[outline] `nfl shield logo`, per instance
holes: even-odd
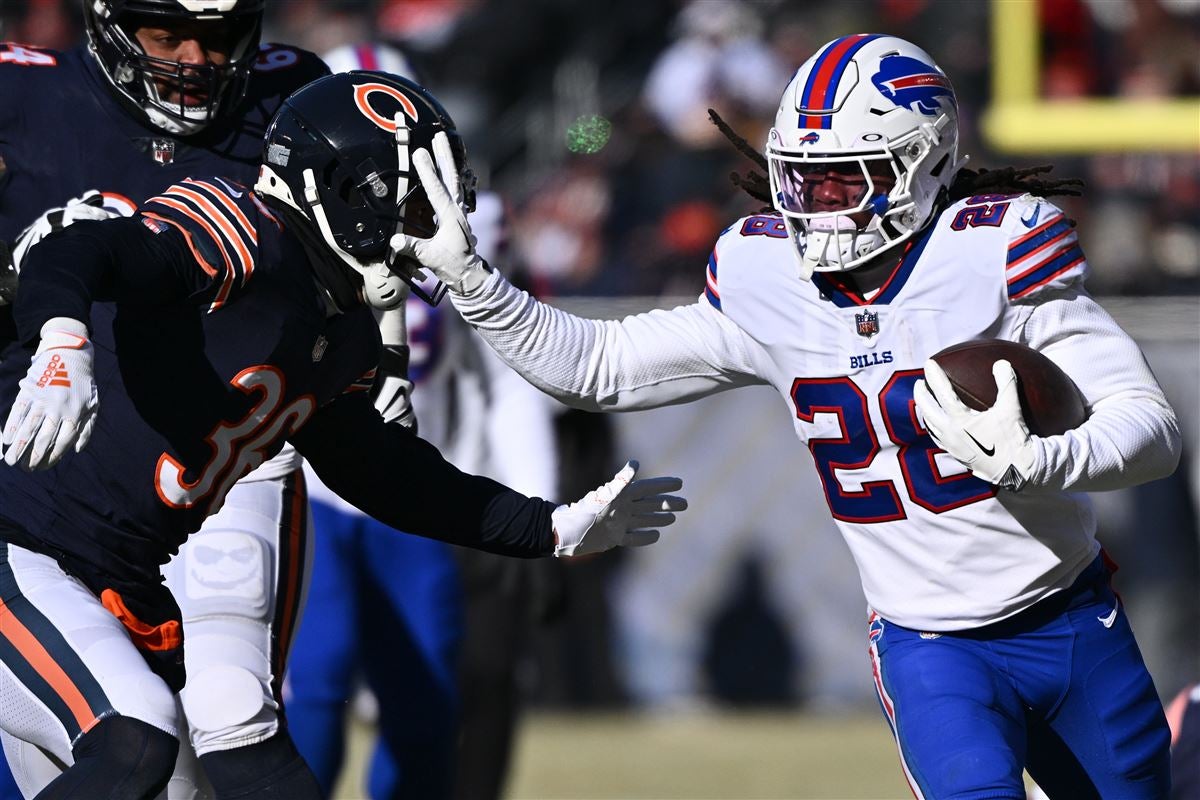
[[[175,152],[175,141],[164,139],[154,139],[151,143],[151,154],[154,161],[161,165],[165,165],[170,164],[173,160]]]
[[[858,334],[866,338],[870,338],[879,333],[879,316],[878,312],[864,311],[866,312],[855,314],[856,329]]]

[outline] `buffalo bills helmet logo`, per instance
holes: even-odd
[[[818,142],[820,138],[819,134],[816,132],[809,132],[799,140],[799,144],[813,144]]]
[[[897,105],[928,116],[936,115],[940,110],[942,98],[948,98],[950,103],[956,106],[956,99],[950,81],[935,67],[908,56],[894,55],[882,59],[879,70],[871,79],[876,88],[886,97]]]

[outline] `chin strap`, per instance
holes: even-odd
[[[363,264],[345,252],[337,245],[320,200],[313,171],[310,167],[303,171],[304,189],[304,202],[309,209],[328,251],[361,278],[361,285],[355,293],[357,300],[364,301],[373,308],[385,311],[404,303],[405,294],[402,290],[403,280],[392,272],[381,262],[377,264]],[[329,287],[337,305],[344,310],[351,306],[344,304],[344,298],[334,294],[333,287]]]

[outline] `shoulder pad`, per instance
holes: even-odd
[[[1011,215],[1004,227],[1007,234],[1006,279],[1009,300],[1027,299],[1048,288],[1058,289],[1086,278],[1088,266],[1075,230],[1075,224],[1057,205],[1046,199],[1026,194],[1014,200]]]
[[[991,229],[988,241],[998,241],[1004,245],[1003,259],[1008,298],[1013,301],[1027,299],[1048,288],[1061,288],[1086,277],[1087,264],[1074,229],[1074,223],[1052,201],[1028,194],[1014,195],[987,194],[969,197],[952,204],[939,218],[937,224],[957,233]],[[992,245],[981,243],[980,252],[993,253]]]
[[[215,311],[230,301],[234,293],[246,285],[253,274],[258,257],[258,230],[255,223],[264,218],[276,221],[245,186],[230,180],[216,177],[199,179],[188,178],[142,204],[138,212],[144,219],[177,228],[186,239],[194,259],[216,288],[209,311]]]
[[[330,70],[320,58],[312,52],[288,45],[265,43],[260,46],[259,56],[254,66],[255,82],[269,85],[277,92],[286,95],[319,78],[330,74]]]
[[[716,309],[721,310],[720,290],[718,280],[718,264],[724,256],[741,250],[764,237],[769,238],[788,238],[788,232],[780,216],[776,214],[765,213],[743,217],[722,231],[708,260],[704,296]]]

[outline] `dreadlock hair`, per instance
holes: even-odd
[[[1084,182],[1078,178],[1064,179],[1041,179],[1036,176],[1053,171],[1053,165],[1040,165],[1026,168],[1006,167],[990,170],[983,168],[976,170],[964,168],[959,170],[947,192],[949,204],[979,194],[1029,194],[1041,197],[1062,196],[1081,196]]]
[[[1054,165],[1040,165],[1026,168],[1008,167],[991,170],[984,168],[975,170],[964,168],[960,169],[946,192],[945,205],[965,198],[982,194],[1030,194],[1041,197],[1081,195],[1084,182],[1079,179],[1044,179],[1037,177],[1052,170]],[[762,172],[751,169],[741,176],[735,171],[729,174],[734,185],[742,189],[754,199],[765,204],[768,210],[773,210],[770,184],[764,173],[768,170],[767,159],[729,126],[713,108],[707,110],[710,119],[739,152],[751,159]]]
[[[768,163],[766,157],[732,129],[714,109],[708,108],[708,114],[710,119],[737,150],[756,164],[761,172],[752,169],[741,175],[735,171],[730,173],[730,178],[733,184],[742,189],[753,198],[766,206],[765,210],[773,210],[772,205],[770,183],[765,174],[768,170]]]

